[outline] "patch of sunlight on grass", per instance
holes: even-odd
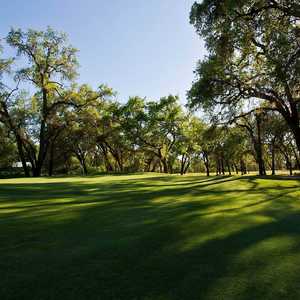
[[[267,238],[249,247],[240,253],[239,258],[238,256],[238,261],[248,261],[259,258],[261,259],[263,255],[266,260],[271,256],[286,255],[286,253],[292,250],[299,242],[296,236],[291,236],[283,235],[279,236]]]
[[[231,216],[218,218],[218,222],[216,224],[216,217],[213,215],[204,216],[201,222],[195,221],[193,227],[189,226],[180,232],[186,237],[184,242],[179,244],[177,248],[179,252],[185,252],[199,247],[206,242],[211,241],[217,239],[225,239],[225,238],[243,231],[243,230],[256,227],[257,226],[271,223],[274,219],[273,217],[269,216],[251,214],[251,215],[244,219],[240,217],[236,221],[233,219],[229,222]],[[209,223],[203,228],[202,223]],[[208,232],[208,228],[210,229]]]

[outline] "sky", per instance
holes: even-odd
[[[1,0],[6,4],[2,3],[0,23],[0,38],[5,37],[11,27],[18,28],[25,30],[29,28],[43,30],[50,25],[53,29],[67,33],[70,43],[79,50],[78,57],[80,65],[78,83],[89,83],[94,89],[101,84],[106,84],[118,92],[118,101],[125,102],[129,96],[141,96],[153,101],[170,94],[179,95],[182,104],[186,102],[186,92],[191,86],[194,76],[193,71],[198,60],[202,58],[205,54],[203,43],[196,34],[193,26],[189,24],[189,13],[194,0],[74,0]]]

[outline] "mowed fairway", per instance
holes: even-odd
[[[68,178],[12,179],[0,179],[0,299],[157,299],[161,300],[186,299],[300,299],[300,181],[295,179],[240,177],[163,176],[152,174],[143,175],[79,177]]]

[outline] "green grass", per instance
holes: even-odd
[[[0,179],[0,299],[148,299],[170,300],[177,299],[300,299],[299,279],[300,275],[300,180],[273,178],[265,179],[253,176],[241,177],[163,176],[147,174],[143,175],[26,179]]]

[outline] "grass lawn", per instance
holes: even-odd
[[[300,181],[295,179],[259,178],[254,176],[238,177],[166,176],[146,174],[143,175],[24,179],[0,179],[0,299],[40,299],[137,299],[179,300],[188,299],[300,299]]]

